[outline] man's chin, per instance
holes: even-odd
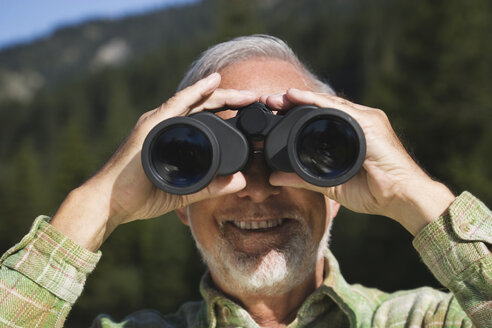
[[[224,262],[218,267],[213,267],[209,265],[213,276],[220,281],[222,286],[229,292],[241,294],[272,295],[285,293],[299,284],[301,279],[295,278],[299,272],[292,272],[293,268],[288,265],[289,260],[282,254],[275,250],[271,250],[263,254],[236,254],[236,261]]]
[[[197,241],[197,245],[201,252],[203,257],[209,268],[216,284],[229,293],[236,294],[278,295],[287,292],[307,279],[312,273],[315,267],[319,245],[315,245],[310,231],[303,230],[298,222],[293,222],[279,228],[286,230],[278,231],[249,232],[228,230],[231,234],[222,233],[222,238],[217,239],[214,250],[205,250]],[[265,232],[265,235],[258,235]]]

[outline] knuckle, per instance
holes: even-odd
[[[136,127],[139,127],[143,125],[147,122],[148,122],[149,118],[155,113],[155,110],[154,110],[143,113],[138,119],[136,125]]]
[[[389,122],[389,119],[387,115],[383,110],[376,108],[371,111],[373,116],[378,120],[384,123]]]
[[[149,115],[148,116],[148,112],[143,114],[138,118],[138,119],[136,123],[136,125],[137,127],[143,125],[146,120],[147,120]]]
[[[174,95],[161,105],[158,109],[159,111],[163,111],[165,107],[170,106],[174,106],[178,101],[180,95],[182,91],[180,91],[180,92]]]
[[[186,199],[188,197],[184,196],[180,196],[182,197],[174,197],[175,199],[174,209],[175,207],[176,209],[185,207],[188,203]]]
[[[171,209],[177,209],[185,207],[188,203],[186,199],[188,197],[184,196],[180,196],[169,194],[163,191],[160,190],[158,191],[162,193],[163,197],[167,198],[167,207]]]

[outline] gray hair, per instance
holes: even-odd
[[[287,62],[291,64],[302,72],[310,83],[313,90],[317,92],[321,92],[335,95],[334,90],[326,83],[322,81],[305,66],[289,46],[283,41],[278,38],[268,35],[257,34],[255,35],[238,37],[226,42],[215,45],[203,52],[199,58],[192,65],[178,86],[178,90],[181,90],[214,72],[218,72],[223,69],[235,63],[249,59],[258,57],[279,59]]]

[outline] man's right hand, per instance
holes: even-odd
[[[144,173],[141,161],[141,149],[146,136],[153,127],[162,121],[177,116],[185,116],[199,111],[227,106],[234,108],[247,105],[255,101],[256,97],[253,93],[245,91],[217,89],[220,83],[220,74],[214,74],[181,91],[159,107],[142,115],[130,134],[112,157],[99,172],[81,186],[71,192],[62,204],[50,223],[58,230],[82,246],[92,251],[96,251],[113,230],[120,224],[136,220],[156,217],[194,202],[205,199],[239,191],[245,187],[246,183],[242,174],[216,178],[204,189],[194,194],[179,196],[166,193],[153,186]]]

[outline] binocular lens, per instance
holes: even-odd
[[[366,145],[363,131],[354,119],[344,112],[331,108],[323,108],[307,105],[296,106],[285,115],[275,115],[264,103],[254,103],[238,110],[237,116],[225,120],[207,111],[193,114],[188,117],[173,117],[158,124],[149,133],[142,147],[142,164],[145,172],[154,185],[166,192],[181,195],[195,193],[206,187],[216,176],[226,176],[244,169],[251,158],[251,143],[260,140],[264,140],[264,156],[266,164],[273,170],[288,172],[294,172],[306,182],[319,186],[327,187],[342,184],[357,174],[365,159]]]
[[[192,185],[203,179],[208,172],[211,166],[213,153],[211,143],[203,132],[193,126],[180,124],[171,126],[163,130],[155,140],[151,152],[151,162],[160,178],[170,185],[177,187],[187,187]]]
[[[324,179],[331,179],[341,176],[351,168],[356,160],[358,152],[358,141],[355,132],[351,126],[344,122],[333,118],[323,119],[316,119],[307,123],[298,134],[297,145],[298,158],[301,164],[308,174]]]

